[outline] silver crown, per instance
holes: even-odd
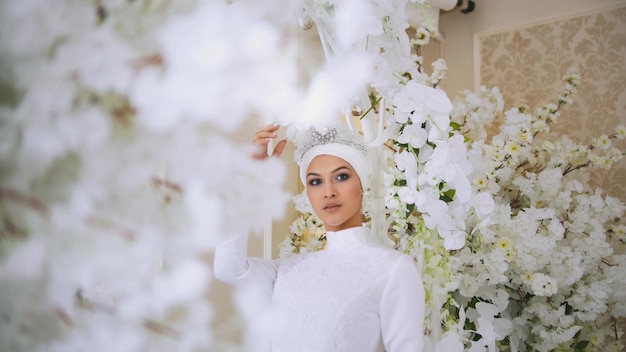
[[[294,158],[298,165],[301,165],[305,153],[313,147],[320,145],[335,143],[346,145],[354,148],[366,155],[367,153],[367,148],[357,133],[343,126],[334,126],[330,127],[326,127],[320,131],[312,128],[305,131],[295,141],[297,148],[294,154]]]

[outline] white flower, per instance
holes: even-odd
[[[489,181],[485,175],[477,175],[477,176],[473,178],[472,183],[475,186],[479,189],[482,190],[486,189]]]
[[[430,162],[426,164],[424,170],[419,177],[419,184],[425,184],[436,185],[442,180],[448,182],[452,188],[456,189],[456,195],[459,199],[463,203],[469,200],[471,193],[471,185],[467,176],[471,171],[471,166],[467,161],[467,159],[463,160],[466,155],[466,151],[462,136],[458,135],[454,135],[451,139],[439,141],[430,158]]]
[[[410,117],[412,122],[416,124],[420,124],[425,121],[426,116],[423,113],[426,96],[426,86],[417,83],[413,81],[409,81],[394,97],[394,103],[396,110],[408,114],[412,114]]]
[[[410,144],[414,148],[421,148],[426,143],[427,139],[427,133],[425,129],[420,126],[415,124],[405,126],[401,135],[397,137],[397,142],[405,144]]]
[[[457,333],[448,331],[444,335],[441,340],[437,341],[434,347],[434,352],[464,352],[464,347],[461,336]]]
[[[558,288],[556,280],[542,273],[533,273],[531,280],[531,288],[534,294],[541,296],[551,296],[556,293]]]
[[[404,172],[405,178],[407,181],[407,183],[410,183],[417,179],[418,175],[417,163],[414,156],[409,152],[405,150],[405,151],[395,155],[394,158],[398,169]]]
[[[427,95],[427,98],[425,103],[427,107],[431,113],[437,113],[442,115],[448,117],[452,109],[452,104],[446,93],[443,90],[430,87],[425,87]],[[448,126],[440,126],[441,129]]]
[[[602,330],[598,330],[596,331],[591,333],[588,337],[588,338],[592,345],[597,346],[598,346],[604,342],[605,338],[604,332]]]
[[[305,213],[312,213],[313,211],[312,206],[310,202],[306,193],[306,190],[305,190],[299,194],[292,197],[292,201],[294,202],[295,208],[298,212]]]
[[[444,238],[444,248],[447,250],[458,250],[462,248],[465,244],[466,240],[466,233],[463,231],[453,231],[452,233],[448,234],[443,233],[442,237]]]
[[[611,145],[611,142],[608,136],[606,135],[602,135],[596,139],[593,144],[593,145],[602,149],[605,150],[609,149]]]
[[[432,85],[436,84],[442,80],[446,77],[447,66],[446,62],[442,59],[438,59],[432,63],[433,71],[430,78],[429,77],[429,81]]]
[[[616,137],[620,140],[624,140],[626,137],[626,126],[622,125],[618,125],[615,130]]]
[[[560,184],[563,177],[562,171],[558,168],[544,170],[539,174],[536,181],[536,185],[539,189],[543,195],[543,199],[550,199],[556,196],[556,195],[560,190]]]
[[[392,195],[386,195],[385,198],[385,207],[389,209],[394,210],[399,209],[401,205],[399,199]]]
[[[394,119],[397,123],[404,124],[408,122],[410,113],[409,112],[405,112],[399,109],[395,109],[393,115]]]
[[[519,154],[520,150],[520,145],[515,142],[514,142],[511,141],[506,144],[506,152],[507,150],[508,154],[515,155]]]
[[[377,55],[372,58],[372,80],[371,85],[380,92],[383,97],[389,97],[395,92],[387,90],[384,89],[392,84],[393,73],[389,64],[382,56]],[[397,121],[401,123],[406,123],[407,119],[403,122]],[[406,116],[408,117],[408,113]]]
[[[539,132],[546,132],[550,129],[549,128],[546,122],[542,120],[534,120],[532,123],[532,131]],[[550,141],[545,141],[548,142]]]
[[[624,240],[626,239],[626,225],[622,224],[617,224],[619,225],[615,225],[612,229],[613,232],[619,239]]]
[[[496,244],[496,248],[500,249],[501,250],[506,251],[510,250],[512,245],[510,239],[506,238],[500,238]]]
[[[500,312],[496,306],[488,303],[478,302],[476,305],[475,311],[468,310],[468,318],[477,324],[476,332],[482,337],[473,347],[483,346],[487,348],[487,351],[494,352],[496,351],[496,341],[504,339],[513,329],[513,324],[509,319],[503,318],[495,318]]]
[[[416,180],[412,179],[414,180],[409,181],[407,186],[401,187],[398,191],[398,195],[402,201],[408,204],[412,204],[421,205],[424,201],[424,195],[420,193],[419,188],[418,190]]]

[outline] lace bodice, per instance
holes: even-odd
[[[326,250],[304,254],[287,255],[275,261],[248,260],[246,271],[233,280],[221,277],[234,285],[252,279],[259,283],[274,282],[271,286],[272,301],[280,327],[272,339],[272,352],[287,352],[306,351],[314,352],[339,351],[372,352],[380,351],[384,345],[388,352],[421,351],[422,339],[422,325],[424,310],[424,293],[420,276],[410,258],[394,250],[381,247],[369,241],[367,227],[356,227],[337,232],[328,232]],[[216,254],[216,272],[221,258]]]

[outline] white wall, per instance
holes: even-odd
[[[551,19],[568,17],[591,10],[604,8],[619,4],[626,4],[626,0],[475,0],[476,8],[472,13],[466,14],[456,11],[441,14],[439,21],[439,29],[444,39],[442,45],[441,52],[448,65],[448,76],[441,86],[448,94],[452,98],[465,89],[475,90],[473,42],[475,33],[495,31],[525,25],[539,23]]]

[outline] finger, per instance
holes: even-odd
[[[277,137],[278,136],[274,133],[270,132],[257,132],[253,140],[253,142],[260,141],[266,142]]]
[[[264,126],[260,129],[256,132],[258,133],[265,132],[271,132],[269,133],[276,132],[280,127],[280,125],[269,124],[269,125]]]
[[[263,129],[268,131],[273,132],[277,131],[280,127],[280,125],[274,124],[268,124],[270,125],[266,125]]]
[[[265,148],[267,148],[267,146],[271,140],[272,139],[267,138],[265,139],[254,139],[252,142],[253,145],[262,146]]]
[[[273,157],[279,157],[282,153],[286,145],[287,141],[284,139],[282,140],[276,144],[275,148],[272,154]]]

